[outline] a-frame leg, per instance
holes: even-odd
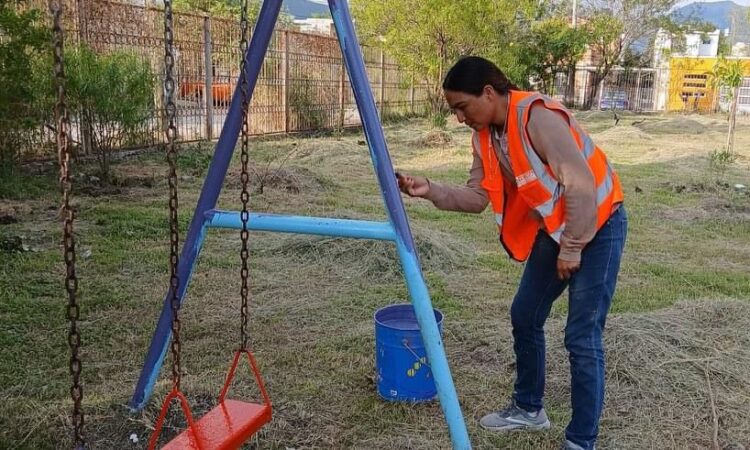
[[[329,5],[363,125],[371,156],[386,207],[390,223],[385,223],[319,218],[251,214],[248,229],[257,230],[302,233],[373,239],[393,240],[396,244],[410,296],[417,318],[438,391],[438,395],[449,429],[454,449],[469,450],[471,446],[423,275],[401,197],[398,189],[386,143],[346,0],[328,0]],[[181,256],[179,271],[181,287],[178,297],[182,300],[208,227],[240,228],[239,214],[214,210],[240,130],[241,122],[240,90],[236,87],[229,110],[200,198],[190,225]],[[130,405],[135,411],[145,407],[163,362],[170,336],[171,312],[169,301],[172,295],[168,292],[165,298],[163,309]],[[246,68],[251,97],[280,10],[281,0],[265,0],[249,47]]]
[[[433,310],[402,200],[394,173],[381,123],[378,116],[374,99],[346,0],[328,0],[329,6],[363,125],[371,156],[390,221],[396,231],[396,243],[411,300],[416,314],[438,392],[438,396],[448,425],[454,449],[467,449],[471,447],[468,435]]]

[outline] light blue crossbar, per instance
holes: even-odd
[[[366,239],[396,241],[396,233],[390,223],[382,222],[314,217],[253,213],[249,213],[247,229],[254,231],[263,231],[331,236]],[[242,222],[239,212],[211,210],[205,214],[206,226],[212,228],[221,228],[242,229]]]

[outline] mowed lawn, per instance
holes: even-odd
[[[600,449],[698,449],[750,443],[750,383],[745,376],[750,363],[750,125],[745,118],[738,122],[736,161],[726,165],[710,154],[725,142],[726,121],[720,116],[623,116],[616,126],[609,112],[581,112],[578,118],[610,157],[623,182],[630,225],[627,247],[606,336],[609,387],[601,429]],[[267,233],[251,233],[250,339],[274,404],[274,418],[248,445],[260,449],[450,449],[447,428],[438,402],[418,405],[384,403],[375,390],[373,313],[379,307],[408,300],[395,249],[390,243]],[[167,187],[163,154],[147,152],[115,164],[113,186],[101,186],[91,165],[76,165],[75,201],[80,287],[85,429],[91,449],[144,449],[170,381],[164,369],[148,409],[132,414],[127,408],[168,284]],[[557,449],[569,416],[569,368],[563,344],[566,298],[557,302],[547,326],[548,360],[546,405],[554,426],[547,434],[499,436],[479,429],[478,419],[488,411],[505,406],[513,387],[514,366],[509,307],[523,267],[509,260],[498,243],[490,212],[474,215],[438,211],[426,200],[404,199],[434,305],[445,314],[443,329],[446,350],[474,448]],[[69,375],[58,194],[54,169],[2,183],[0,208],[13,212],[15,223],[0,225],[0,448],[23,449],[69,448]],[[254,140],[251,144],[253,175],[252,211],[384,220],[383,204],[361,132]],[[198,417],[212,407],[239,339],[239,232],[210,230],[182,311],[184,388]],[[424,119],[387,124],[385,130],[394,165],[403,172],[428,176],[437,182],[465,183],[471,156],[469,129],[450,121],[446,131],[434,131]],[[188,225],[211,157],[212,144],[183,146],[179,159],[181,224]],[[221,209],[239,210],[239,160],[235,157],[220,200]],[[231,391],[237,397],[258,398],[251,377],[242,374]],[[164,434],[171,437],[185,424],[174,407]]]

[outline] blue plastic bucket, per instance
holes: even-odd
[[[434,399],[437,391],[431,371],[413,306],[409,304],[397,304],[378,309],[375,314],[377,388],[380,396],[388,401],[422,402]],[[439,330],[442,334],[443,315],[438,309],[433,309]]]

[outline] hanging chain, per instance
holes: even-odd
[[[248,151],[249,129],[248,117],[249,101],[249,88],[247,76],[246,63],[248,43],[248,21],[247,10],[248,4],[247,0],[241,0],[241,36],[240,49],[242,55],[240,81],[242,107],[241,144],[241,181],[242,187],[241,198],[242,204],[241,219],[242,223],[241,236],[242,245],[240,253],[241,259],[241,350],[247,350],[248,298],[248,278],[249,274],[248,263],[248,234],[247,223],[249,218],[248,205],[249,198],[248,185],[249,180],[248,167],[249,156]]]
[[[175,142],[177,133],[176,122],[175,86],[174,71],[175,60],[173,52],[174,40],[172,4],[172,0],[165,0],[164,21],[165,55],[165,79],[164,83],[166,99],[165,106],[168,123],[166,131],[166,152],[169,169],[168,179],[169,189],[170,251],[170,277],[171,307],[173,316],[171,349],[172,359],[172,375],[173,387],[179,390],[181,378],[181,346],[180,335],[181,323],[179,317],[179,287],[178,268],[179,262],[178,249],[179,245],[178,222],[178,209]]]
[[[71,352],[69,363],[69,371],[72,377],[70,392],[73,403],[72,419],[74,430],[74,448],[83,448],[85,444],[83,436],[84,416],[81,405],[83,394],[80,377],[82,367],[79,355],[81,340],[77,324],[80,317],[80,310],[77,300],[78,283],[75,267],[76,259],[74,229],[73,230],[74,212],[70,203],[72,184],[69,167],[70,159],[69,131],[70,127],[65,95],[64,46],[64,37],[61,23],[62,17],[62,7],[60,3],[51,1],[49,6],[53,17],[53,40],[55,85],[57,92],[57,99],[55,110],[57,132],[56,136],[60,171],[59,180],[62,192],[62,204],[64,259],[66,267],[65,287],[68,297],[66,315],[70,325],[68,333],[68,342]]]

